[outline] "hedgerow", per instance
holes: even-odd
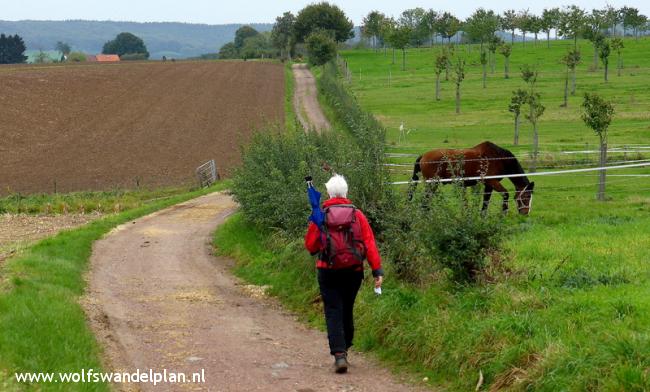
[[[474,281],[484,266],[487,254],[498,249],[503,232],[495,218],[480,215],[480,197],[467,196],[460,188],[454,192],[439,192],[433,197],[419,197],[415,202],[407,202],[403,194],[389,184],[390,178],[385,168],[385,130],[371,114],[361,109],[354,96],[350,94],[339,75],[335,64],[331,62],[324,66],[319,82],[321,92],[331,107],[338,123],[344,124],[346,132],[322,132],[295,130],[258,133],[243,151],[243,165],[234,175],[232,191],[246,220],[264,228],[274,228],[296,238],[305,230],[310,209],[306,196],[305,176],[311,176],[324,194],[324,184],[332,173],[344,174],[349,184],[349,197],[368,217],[382,248],[398,277],[408,283],[422,283],[430,280],[431,276],[449,277],[457,281]],[[449,272],[436,275],[434,271]]]

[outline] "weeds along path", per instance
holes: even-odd
[[[309,69],[306,64],[294,64],[292,68],[295,81],[294,104],[294,110],[303,128],[308,129],[312,128],[319,132],[330,129],[331,125],[325,116],[321,108],[317,98],[318,93],[314,76]]]
[[[117,389],[134,390],[284,391],[407,391],[411,388],[399,384],[389,373],[357,355],[351,355],[352,367],[348,375],[337,375],[332,372],[325,333],[309,329],[298,322],[272,299],[251,296],[249,290],[229,273],[232,260],[211,255],[210,234],[237,208],[229,195],[214,193],[178,205],[118,227],[94,246],[89,275],[88,293],[83,302],[92,327],[105,351],[106,369],[131,372],[148,370],[193,373],[204,369],[205,384],[116,385]]]

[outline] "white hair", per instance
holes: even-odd
[[[327,192],[330,198],[340,197],[344,198],[347,197],[348,189],[348,185],[344,177],[340,175],[336,174],[325,184]]]

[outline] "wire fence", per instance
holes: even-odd
[[[415,182],[438,183],[443,183],[467,181],[482,181],[492,179],[514,178],[555,175],[562,174],[579,173],[595,171],[612,170],[624,169],[631,168],[646,167],[650,166],[650,161],[645,162],[622,165],[606,166],[564,170],[558,171],[537,172],[531,173],[524,173],[501,175],[492,175],[478,176],[462,177],[448,178],[402,181],[388,182],[392,185],[400,185],[411,184]]]

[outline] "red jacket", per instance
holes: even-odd
[[[383,276],[383,271],[381,267],[381,259],[376,244],[373,232],[365,216],[358,208],[356,211],[356,217],[361,227],[361,231],[362,239],[366,248],[366,256],[369,264],[372,270],[373,276]],[[321,232],[317,225],[311,222],[305,236],[305,246],[308,251],[313,254],[318,253],[321,249]],[[340,204],[353,204],[348,198],[333,198],[323,202],[323,207]],[[317,260],[316,267],[325,269],[330,268],[327,262],[321,260]]]

